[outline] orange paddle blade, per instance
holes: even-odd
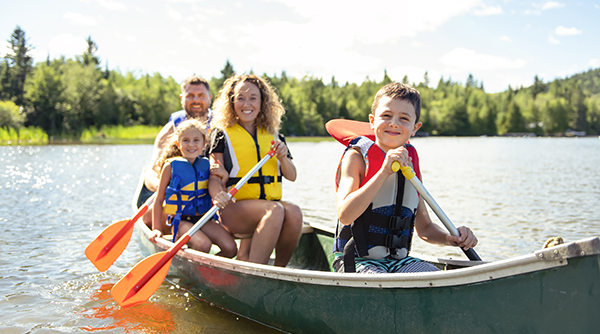
[[[358,136],[364,136],[369,138],[374,141],[375,140],[374,133],[370,126],[370,122],[365,122],[343,119],[332,119],[325,124],[326,129],[329,134],[341,143],[346,146],[348,146],[349,142],[353,139]]]
[[[127,246],[131,238],[135,221],[131,220],[121,220],[110,225],[101,232],[85,249],[85,255],[100,272],[106,271],[116,260],[122,253]]]
[[[120,306],[125,307],[131,306],[143,302],[147,301],[163,282],[167,275],[170,267],[173,255],[167,251],[154,254],[141,261],[129,271],[127,275],[122,278],[113,287],[111,294]]]

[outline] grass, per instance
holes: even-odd
[[[48,143],[48,136],[39,128],[33,127],[21,128],[18,133],[12,128],[7,129],[5,128],[0,128],[0,146],[13,145],[44,145]]]
[[[92,127],[83,132],[81,138],[81,143],[90,144],[152,144],[156,136],[162,128],[161,126],[144,126],[140,125],[128,127],[119,125],[117,126],[103,126],[99,129]]]

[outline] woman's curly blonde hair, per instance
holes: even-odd
[[[166,160],[175,157],[179,157],[184,156],[180,150],[177,145],[181,138],[182,133],[187,130],[192,128],[196,129],[201,133],[206,145],[206,139],[205,124],[197,119],[187,119],[179,124],[176,128],[175,132],[170,135],[167,140],[167,143],[161,155],[156,162],[153,168],[159,175],[164,165]]]
[[[214,113],[211,123],[211,128],[217,128],[223,130],[233,126],[237,123],[237,116],[234,109],[234,93],[237,85],[245,82],[249,82],[257,86],[261,95],[261,108],[256,119],[256,126],[274,135],[278,133],[280,128],[281,119],[285,112],[284,108],[272,85],[266,80],[255,75],[251,74],[245,74],[243,75],[234,75],[225,81],[217,99],[214,105]]]

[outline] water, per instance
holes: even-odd
[[[0,333],[266,333],[275,331],[199,301],[169,282],[162,285],[149,303],[123,310],[110,298],[109,289],[142,257],[136,242],[131,242],[125,252],[106,273],[98,273],[84,255],[84,248],[111,222],[131,216],[131,200],[140,172],[150,156],[152,147],[148,145],[120,146],[87,146],[0,147],[0,294]],[[548,237],[558,235],[569,241],[600,234],[600,140],[596,138],[416,138],[412,142],[418,149],[425,186],[457,227],[465,224],[475,231],[480,241],[477,251],[484,260],[495,260],[528,253],[540,248]],[[296,183],[284,182],[284,198],[300,204],[306,221],[333,226],[335,217],[334,174],[343,147],[335,142],[289,143],[299,174]],[[458,249],[430,245],[415,238],[413,249],[426,254],[465,258]]]

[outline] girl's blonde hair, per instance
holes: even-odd
[[[211,128],[217,128],[223,130],[235,125],[237,121],[237,116],[234,109],[234,96],[236,86],[245,82],[249,82],[257,86],[261,95],[261,108],[256,119],[256,123],[257,127],[275,135],[279,132],[282,117],[285,112],[284,108],[272,85],[266,80],[255,75],[251,74],[245,74],[243,75],[234,75],[225,81],[217,99],[214,105],[214,113],[211,123]]]
[[[205,124],[200,121],[196,119],[187,119],[179,124],[176,128],[174,133],[169,136],[167,140],[167,144],[162,152],[161,156],[159,158],[156,162],[153,168],[159,173],[164,165],[166,160],[175,157],[179,157],[184,156],[180,150],[177,145],[181,138],[182,133],[187,130],[192,128],[198,130],[202,135],[205,145],[206,142]]]

